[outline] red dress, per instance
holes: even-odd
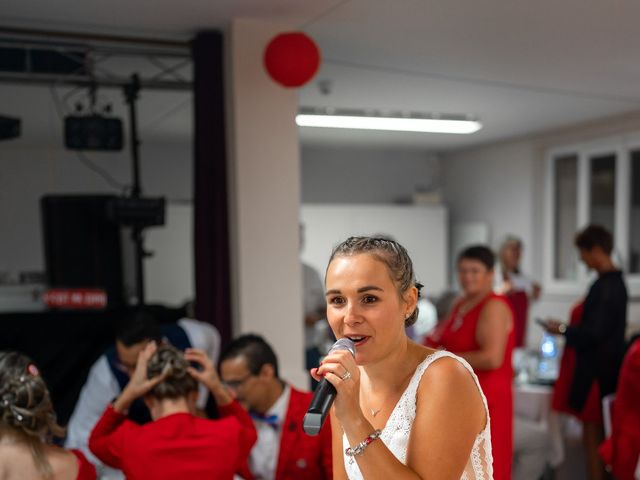
[[[633,480],[640,453],[640,386],[640,340],[636,340],[630,348],[626,355],[621,368],[618,387],[612,409],[612,429],[611,436],[600,446],[600,453],[606,464],[610,466],[617,480]]]
[[[528,315],[529,299],[526,291],[519,290],[509,292],[506,297],[510,304],[514,315],[514,347],[522,347],[525,345],[527,321]]]
[[[231,480],[246,460],[257,436],[252,420],[238,402],[234,401],[230,404],[219,408],[220,420],[208,420],[186,413],[176,413],[139,426],[109,406],[92,431],[89,441],[89,448],[103,463],[123,471],[128,480],[173,480],[177,479],[202,480],[208,479]]]
[[[97,475],[96,471],[95,466],[88,461],[83,453],[79,450],[74,449],[69,451],[76,456],[78,463],[78,471],[77,480],[96,480]]]
[[[474,369],[487,400],[491,424],[491,437],[495,480],[511,480],[511,474],[513,439],[513,401],[512,382],[513,376],[512,363],[512,353],[514,346],[514,333],[512,328],[509,334],[502,364],[497,369],[489,370]],[[486,297],[463,316],[458,316],[461,301],[455,305],[449,317],[426,339],[425,344],[433,348],[443,348],[457,354],[478,350],[480,346],[476,339],[476,329],[482,310],[490,300],[497,300],[505,303],[512,312],[510,304],[504,297],[491,292]]]
[[[600,393],[598,383],[594,380],[590,390],[583,410],[578,412],[569,406],[569,395],[573,379],[576,362],[576,353],[574,348],[566,344],[565,346],[561,360],[559,375],[554,387],[552,403],[552,408],[557,411],[569,414],[584,422],[593,422],[602,423],[602,415]],[[584,302],[578,302],[572,309],[570,315],[570,326],[578,326],[581,321],[584,309]]]

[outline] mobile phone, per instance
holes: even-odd
[[[546,321],[541,318],[537,317],[539,318],[535,318],[535,322],[542,327],[546,329],[548,325]]]

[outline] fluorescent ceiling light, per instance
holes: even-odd
[[[303,109],[296,117],[297,126],[310,127],[315,127],[370,130],[398,131],[431,133],[470,134],[479,130],[483,127],[479,121],[462,118],[430,118],[411,116],[356,115],[338,112],[334,114],[319,113],[309,113]]]

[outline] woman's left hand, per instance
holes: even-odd
[[[559,335],[563,334],[566,330],[566,325],[559,321],[551,319],[547,319],[545,329],[549,334]]]
[[[185,353],[185,359],[198,365],[200,369],[192,367],[188,368],[188,373],[199,382],[205,385],[214,397],[218,406],[224,406],[230,404],[233,400],[232,392],[225,387],[222,383],[213,362],[204,350],[192,348],[188,348]]]
[[[359,369],[352,354],[346,350],[336,350],[327,355],[322,361],[319,368],[310,369],[311,376],[319,382],[323,377],[336,388],[337,393],[333,407],[335,415],[343,426],[350,421],[358,421],[364,418],[359,401],[360,373]]]

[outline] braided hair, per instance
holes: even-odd
[[[0,423],[3,433],[16,438],[26,440],[29,445],[36,466],[45,478],[51,477],[53,473],[51,466],[47,459],[43,449],[43,444],[51,441],[53,436],[63,437],[65,433],[64,429],[58,425],[55,413],[47,386],[34,363],[28,357],[17,352],[6,351],[0,353]]]
[[[378,260],[385,264],[397,288],[400,295],[403,296],[408,289],[414,286],[418,289],[418,296],[423,285],[416,281],[413,265],[406,249],[392,238],[380,237],[353,236],[347,239],[335,247],[332,252],[328,264],[329,266],[335,257],[351,256],[363,253],[367,253],[372,255]],[[413,325],[417,321],[419,310],[417,306],[414,310],[405,320],[405,327]]]

